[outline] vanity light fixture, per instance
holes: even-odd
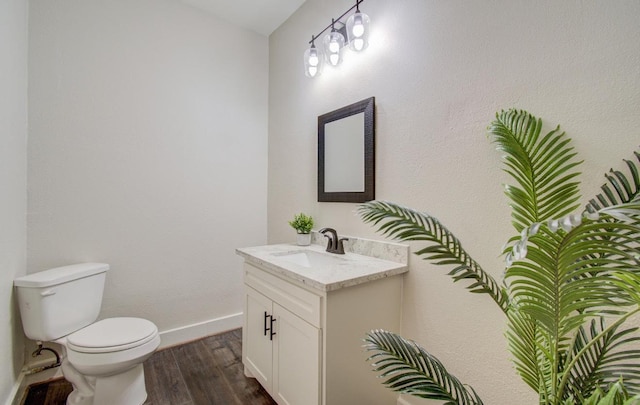
[[[342,60],[342,50],[345,44],[345,40],[344,36],[340,32],[336,30],[335,25],[335,20],[332,19],[331,30],[329,34],[325,36],[323,41],[327,59],[327,62],[333,66],[337,66]]]
[[[312,78],[320,74],[321,74],[323,64],[322,55],[320,51],[316,47],[314,42],[316,38],[312,36],[311,47],[306,50],[304,54],[305,76]]]
[[[359,52],[365,49],[368,45],[369,27],[370,19],[368,15],[359,11],[359,2],[356,5],[356,12],[348,18],[346,25],[349,45],[350,49]]]
[[[304,52],[304,59],[305,75],[312,78],[317,76],[321,73],[322,67],[322,53],[315,45],[315,40],[317,39],[331,27],[331,31],[323,38],[323,49],[327,64],[335,66],[339,65],[342,60],[342,54],[344,47],[348,44],[350,49],[357,52],[364,50],[368,45],[370,18],[359,10],[359,4],[365,0],[356,0],[357,3],[336,19],[332,19],[331,24],[326,27],[319,33],[313,36],[309,43],[310,47]],[[348,18],[346,24],[340,20],[355,9],[355,13]]]

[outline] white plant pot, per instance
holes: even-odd
[[[297,245],[302,246],[306,246],[310,245],[311,241],[311,235],[310,233],[306,234],[297,233]]]

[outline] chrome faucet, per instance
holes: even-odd
[[[339,254],[345,254],[344,247],[344,241],[349,239],[347,238],[339,238],[336,230],[332,228],[323,228],[318,232],[325,236],[328,240],[326,251],[330,253]]]

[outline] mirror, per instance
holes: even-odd
[[[375,98],[372,97],[322,115],[318,117],[318,202],[366,202],[374,199],[375,174],[374,169],[375,158],[374,147],[375,121]]]

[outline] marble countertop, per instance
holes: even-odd
[[[332,291],[407,272],[408,268],[406,260],[408,249],[405,245],[391,244],[382,250],[390,253],[391,260],[348,252],[343,255],[332,254],[326,252],[324,246],[313,244],[306,246],[300,246],[293,244],[275,244],[271,245],[241,248],[236,249],[236,253],[243,257],[247,262],[261,267],[277,275],[296,281],[324,292]],[[375,244],[386,244],[382,242],[371,241]],[[313,263],[306,262],[308,257]]]

